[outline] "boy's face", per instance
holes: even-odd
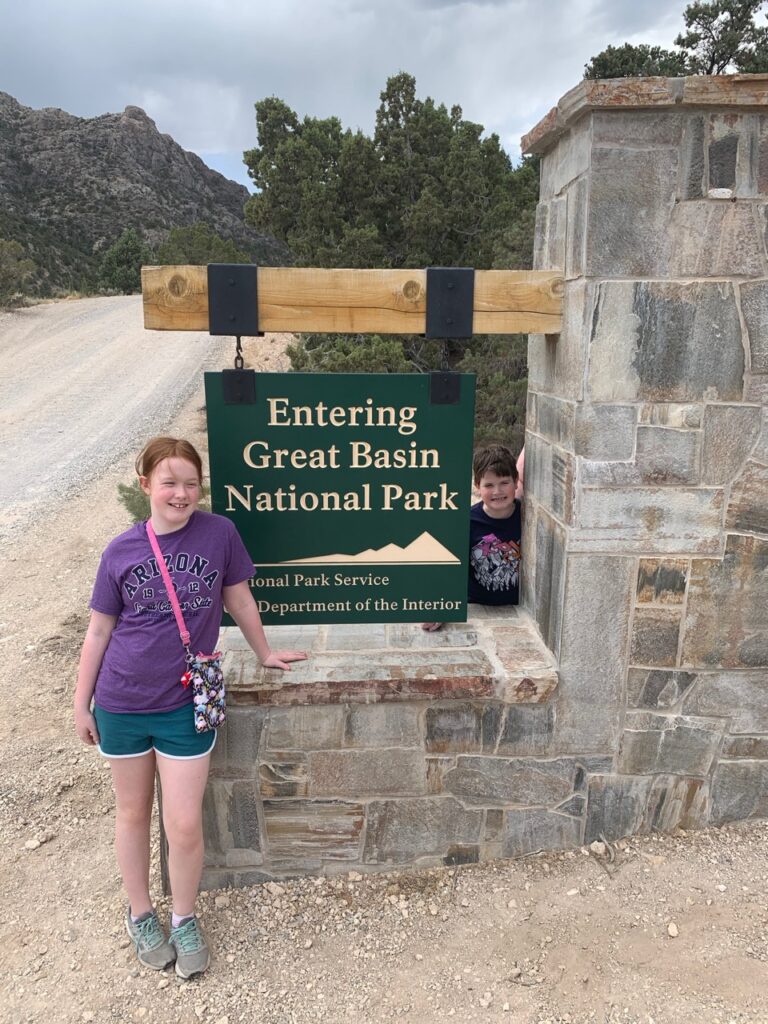
[[[516,480],[511,476],[499,476],[491,471],[486,471],[481,477],[477,484],[485,513],[492,518],[507,518],[512,515],[515,505]]]

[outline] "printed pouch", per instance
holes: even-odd
[[[193,656],[190,651],[187,657],[187,670],[182,677],[181,681],[184,686],[192,685],[195,732],[200,733],[218,728],[225,720],[225,686],[221,663],[221,652],[215,652],[209,655],[201,653]]]

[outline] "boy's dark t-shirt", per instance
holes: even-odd
[[[468,599],[470,603],[497,605],[519,604],[519,590],[521,525],[521,504],[517,499],[512,515],[504,519],[492,518],[484,512],[482,502],[473,505],[470,514],[470,541]]]

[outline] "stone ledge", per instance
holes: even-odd
[[[564,95],[560,100],[521,141],[522,152],[542,155],[586,112],[600,108],[647,109],[668,107],[681,108],[716,106],[746,108],[764,108],[768,102],[768,74],[754,75],[702,76],[679,78],[649,77],[583,81]]]
[[[544,645],[530,616],[516,608],[491,609],[471,605],[468,623],[451,623],[434,633],[423,632],[418,624],[358,625],[308,627],[274,626],[265,629],[271,646],[276,649],[297,648],[309,651],[308,662],[294,665],[289,674],[261,668],[237,629],[223,629],[221,640],[229,703],[233,706],[281,706],[479,698],[496,699],[512,704],[540,704],[551,698],[559,680],[554,656]]]

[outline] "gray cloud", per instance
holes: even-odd
[[[612,0],[600,0],[593,7],[596,24],[606,32],[617,37],[622,36],[621,42],[632,41],[633,36],[654,34],[660,29],[664,35],[661,41],[653,40],[654,44],[673,49],[674,39],[684,26],[682,14],[686,5],[684,1],[677,5],[671,5],[665,0],[647,0],[633,5],[629,4],[616,3]]]
[[[414,0],[414,6],[418,8],[450,8],[460,6],[475,6],[480,7],[484,6],[509,7],[515,5],[515,0]]]
[[[519,138],[582,76],[584,63],[609,44],[640,40],[669,45],[682,24],[682,0],[478,0],[230,0],[136,0],[129,6],[82,0],[38,0],[34,3],[7,5],[0,47],[0,87],[29,106],[58,106],[80,116],[90,116],[136,104],[145,108],[161,130],[217,165],[238,166],[242,151],[256,144],[253,102],[267,95],[279,95],[302,116],[339,116],[345,125],[371,132],[381,91],[388,77],[403,69],[416,76],[419,95],[462,106],[465,116],[498,133],[509,151],[516,155]]]

